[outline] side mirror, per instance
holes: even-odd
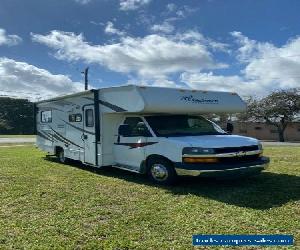
[[[234,128],[233,124],[229,122],[228,121],[226,128],[227,132],[231,134],[233,132]]]
[[[129,125],[127,124],[124,124],[120,125],[118,129],[118,133],[120,136],[124,136],[125,137],[130,135],[131,133],[131,129]]]
[[[151,137],[152,136],[145,124],[144,122],[139,122],[137,125],[137,130],[140,136],[149,137]]]

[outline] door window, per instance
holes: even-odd
[[[85,112],[85,121],[86,127],[93,127],[94,125],[94,116],[93,109],[86,109]]]
[[[128,124],[130,128],[130,132],[128,136],[126,137],[137,137],[141,136],[146,137],[152,137],[152,136],[150,132],[146,126],[143,121],[140,117],[127,117],[124,122],[124,124]]]

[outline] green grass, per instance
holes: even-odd
[[[220,181],[197,179],[188,179],[181,181],[180,185],[173,187],[160,187],[153,185],[141,176],[123,171],[108,169],[95,172],[89,168],[85,169],[78,164],[71,166],[59,164],[53,160],[45,160],[45,154],[31,146],[14,148],[0,148],[0,249],[59,249],[63,248],[70,249],[192,249],[191,238],[193,234],[293,234],[299,250],[300,246],[300,147],[267,147],[264,153],[272,158],[270,169],[258,176],[239,181]],[[258,249],[252,247],[239,249]],[[279,249],[274,247],[269,249]]]
[[[13,142],[11,143],[0,143],[0,149],[2,148],[13,147],[17,147],[28,146],[32,146],[35,144],[31,142],[23,142],[17,143]],[[1,151],[0,153],[1,155]]]
[[[37,136],[33,135],[4,135],[0,134],[0,138],[34,138]]]

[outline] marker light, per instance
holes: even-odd
[[[204,158],[200,157],[202,158],[192,157],[184,157],[183,160],[183,162],[188,163],[217,163],[219,161],[218,158],[212,158],[214,157],[209,158],[203,157]]]

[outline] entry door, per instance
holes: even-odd
[[[96,163],[96,146],[95,125],[95,119],[94,106],[90,105],[92,106],[85,106],[84,109],[84,121],[82,139],[84,142],[84,162],[90,164],[95,165]]]
[[[125,137],[123,136],[116,136],[114,146],[114,151],[115,161],[117,164],[132,170],[139,170],[141,162],[145,159],[145,147],[147,144],[148,139],[143,132],[143,136],[139,131],[139,124],[143,122],[140,117],[127,117],[123,124],[128,124],[131,129],[131,134]],[[151,136],[150,134],[149,132],[149,136]]]

